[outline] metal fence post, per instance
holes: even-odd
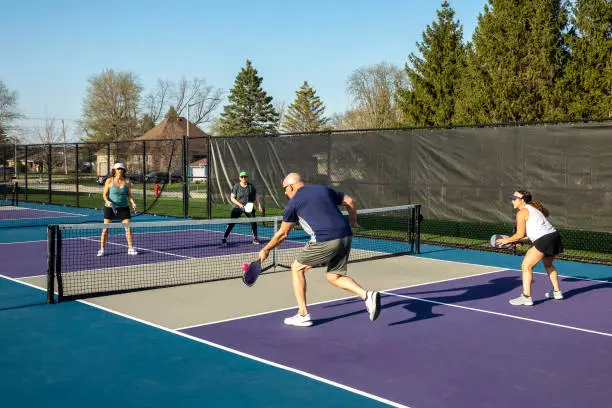
[[[146,143],[143,139],[142,144],[142,184],[143,192],[142,190],[143,196],[143,212],[146,212],[147,204],[146,183]]]
[[[79,195],[79,143],[75,143],[75,169],[76,199],[76,206],[80,208]]]
[[[25,145],[25,173],[24,171],[25,179],[25,199],[27,202],[28,198],[28,145]]]
[[[52,144],[49,144],[48,147],[47,163],[48,175],[48,203],[51,204],[52,202]]]
[[[212,220],[212,196],[211,192],[212,176],[212,172],[213,166],[211,153],[212,145],[212,136],[208,134],[207,143],[207,184],[206,189],[207,211],[207,218]]]

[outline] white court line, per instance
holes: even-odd
[[[426,299],[382,291],[384,293],[388,295],[407,299],[420,301],[433,304],[452,307],[460,309],[484,313],[499,316],[520,320],[551,326],[563,328],[593,334],[595,334],[612,337],[612,333],[603,332],[581,328],[573,326],[565,325],[534,319],[498,312],[491,311],[487,310],[447,303]]]
[[[0,277],[16,283],[22,284],[29,287],[46,292],[47,292],[47,289],[27,282],[25,281],[21,281],[22,278],[13,278],[3,274],[0,274]]]
[[[490,311],[451,304],[425,299],[396,294],[389,292],[440,283],[471,278],[503,272],[510,269],[505,268],[471,275],[444,279],[395,288],[383,290],[379,292],[392,296],[403,297],[410,299],[416,300],[454,307],[513,318],[554,326],[596,334],[607,336],[612,336],[611,333],[602,332],[586,329],[527,318]],[[284,308],[221,320],[217,321],[198,324],[177,328],[174,330],[184,330],[237,320],[260,316],[295,309],[297,306],[292,307]],[[346,297],[323,301],[309,304],[309,306],[319,305],[323,304],[336,302],[356,298],[355,296],[348,296]],[[612,283],[605,281],[595,281],[608,284],[612,285]],[[576,278],[580,280],[593,281],[586,279],[582,279]]]
[[[182,330],[222,323],[243,319],[265,315],[298,308],[296,306],[291,306],[293,307],[284,308],[237,317],[199,324],[178,328],[175,330]],[[474,276],[480,276],[505,271],[508,269],[499,269],[501,270],[496,270],[468,276],[457,277],[422,283],[390,289],[387,290],[399,290],[423,286],[431,284],[442,283],[457,280],[468,278]],[[323,304],[358,298],[355,296],[348,296],[314,303],[309,303],[308,306],[320,305]]]
[[[253,355],[193,336],[169,328],[120,312],[83,300],[77,300],[75,301],[121,317],[155,328],[159,330],[180,336],[212,347],[280,369],[294,373],[335,387],[394,407],[403,408],[411,408],[409,407],[381,397],[319,376],[308,372],[261,358]],[[0,274],[0,277],[44,291],[44,289],[35,286],[26,282],[20,281]]]
[[[193,336],[149,322],[127,314],[115,311],[111,309],[85,301],[79,300],[80,302],[107,312],[165,331],[227,352],[259,362],[287,371],[301,375],[312,379],[353,393],[362,396],[399,408],[411,408],[398,403],[354,388],[319,376],[314,374],[252,355],[229,347]]]
[[[156,253],[165,255],[169,256],[173,256],[188,259],[201,259],[199,258],[198,258],[187,256],[172,253],[168,252],[159,251],[151,249],[138,247],[134,246],[134,248],[135,248],[142,251]],[[107,245],[112,245],[119,246],[127,248],[128,246],[125,244],[116,243],[110,242],[107,241]],[[99,243],[101,241],[91,238],[81,238],[84,240],[95,242]],[[141,264],[143,265],[154,264],[152,263],[144,263],[146,264]],[[82,271],[77,271],[79,272],[83,272],[88,270],[84,270]]]
[[[20,207],[16,207],[11,209],[11,211],[17,210],[18,211],[42,211],[50,213],[60,214],[64,214],[66,215],[56,216],[54,217],[60,218],[76,216],[80,216],[82,217],[89,216],[89,214],[84,214],[72,213],[64,211],[59,211],[42,209],[36,208]],[[19,218],[14,220],[21,220],[42,219],[40,218],[32,217],[34,218]],[[8,209],[3,210],[8,212]],[[2,213],[0,210],[0,214]]]

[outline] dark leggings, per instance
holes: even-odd
[[[243,214],[250,218],[255,218],[255,210],[250,213],[246,213],[242,208],[234,207],[231,212],[231,219],[238,218]],[[224,239],[228,239],[227,238],[233,229],[236,224],[232,223],[228,225],[224,235]],[[257,228],[257,223],[253,222],[251,225],[254,239],[258,237]]]

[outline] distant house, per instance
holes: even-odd
[[[189,172],[190,180],[194,182],[202,182],[208,178],[208,158],[204,158],[191,163],[190,162],[189,168]]]
[[[106,175],[108,168],[118,161],[124,162],[130,172],[136,174],[143,174],[143,154],[141,142],[145,141],[146,153],[146,167],[145,172],[162,171],[180,175],[182,171],[182,138],[187,135],[187,120],[183,117],[168,117],[142,136],[129,143],[118,143],[112,148],[109,156],[106,147],[97,152],[97,175]],[[189,122],[189,133],[188,148],[189,152],[188,163],[206,158],[208,158],[208,146],[207,139],[208,135],[194,124]]]

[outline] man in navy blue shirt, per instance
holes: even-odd
[[[259,256],[262,262],[267,258],[270,251],[283,242],[296,222],[311,236],[311,240],[302,250],[291,266],[293,288],[298,305],[298,313],[284,320],[285,324],[295,326],[311,326],[313,323],[307,309],[305,272],[314,267],[327,266],[326,278],[329,283],[353,293],[364,300],[371,320],[376,320],[380,311],[380,294],[376,291],[367,291],[351,278],[346,275],[352,237],[351,227],[358,227],[355,201],[348,195],[323,185],[304,185],[298,173],[290,173],[283,181],[284,192],[290,199],[285,208],[281,226],[269,243],[260,251]],[[349,214],[348,223],[337,206],[345,206]]]

